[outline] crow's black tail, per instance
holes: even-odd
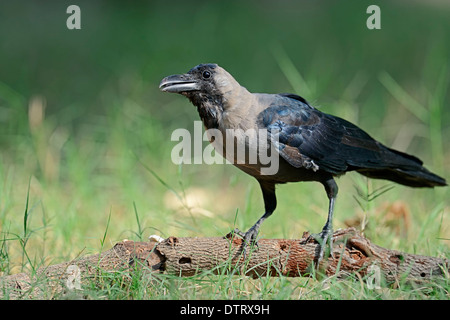
[[[371,178],[391,180],[400,184],[412,187],[424,187],[447,186],[445,179],[431,172],[422,166],[422,161],[415,157],[402,152],[387,148],[391,153],[389,158],[392,160],[377,168],[364,168],[356,169],[357,172]]]
[[[359,173],[371,178],[380,179],[384,179],[393,181],[400,184],[412,187],[425,187],[446,186],[447,184],[445,180],[422,167],[421,170],[415,170],[389,169],[376,170],[372,169],[367,169],[357,170]]]

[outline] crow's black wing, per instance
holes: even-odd
[[[422,162],[416,158],[388,148],[379,143],[358,127],[343,119],[323,113],[309,105],[303,98],[290,94],[274,95],[269,107],[258,116],[258,127],[268,129],[272,141],[283,158],[294,167],[304,167],[316,170],[324,170],[333,174],[340,174],[350,170],[394,168],[399,166],[414,167],[421,166]]]

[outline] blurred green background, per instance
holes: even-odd
[[[368,30],[366,9],[373,1],[137,1],[104,1],[0,1],[0,272],[13,273],[28,267],[61,261],[105,248],[122,239],[145,240],[150,234],[186,236],[222,236],[236,226],[246,231],[264,212],[258,183],[232,166],[187,165],[179,167],[171,163],[170,152],[175,143],[169,140],[175,128],[192,128],[199,115],[184,97],[159,92],[158,82],[167,75],[185,72],[199,63],[214,62],[225,68],[244,86],[253,92],[293,92],[301,95],[325,112],[340,116],[357,124],[383,143],[421,158],[429,169],[448,179],[450,175],[450,114],[449,103],[450,4],[446,1],[376,1],[381,9],[381,30]],[[377,190],[389,182],[367,180],[353,173],[339,179],[340,193],[336,209],[335,228],[364,226],[367,235],[379,245],[435,256],[448,255],[449,235],[449,188],[417,190],[399,186],[372,200]],[[320,184],[298,184],[280,186],[277,212],[262,226],[261,237],[299,238],[304,230],[319,231],[326,219],[327,199]],[[81,30],[68,30],[66,9],[72,3],[81,7]]]

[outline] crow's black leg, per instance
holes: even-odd
[[[338,191],[338,187],[336,183],[332,177],[327,180],[322,182],[325,188],[329,201],[328,217],[326,222],[322,230],[319,234],[312,234],[308,239],[311,237],[315,239],[319,242],[319,252],[317,256],[317,265],[319,265],[323,258],[327,244],[329,244],[330,252],[332,252],[332,245],[333,223],[333,218],[334,206]]]
[[[263,221],[269,217],[274,211],[277,204],[275,192],[275,184],[263,182],[259,181],[261,188],[263,196],[265,207],[265,213],[257,221],[248,231],[244,233],[237,229],[232,232],[240,236],[244,239],[243,248],[243,254],[245,258],[248,246],[252,243],[257,245],[257,236],[261,225]]]

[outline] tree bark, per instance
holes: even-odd
[[[318,244],[313,240],[308,240],[308,233],[304,233],[302,239],[260,239],[257,246],[249,250],[245,259],[242,253],[243,239],[231,236],[211,238],[188,238],[170,237],[159,243],[147,242],[122,241],[106,252],[39,269],[34,275],[24,273],[0,277],[0,297],[11,298],[52,298],[55,294],[65,290],[82,289],[82,285],[95,278],[102,272],[133,272],[136,268],[150,272],[155,275],[159,273],[173,274],[181,277],[194,275],[202,271],[211,270],[216,273],[233,272],[257,278],[263,276],[285,276],[292,277],[322,274],[329,276],[335,275],[339,279],[354,274],[366,279],[372,285],[377,285],[378,276],[388,284],[396,283],[401,279],[411,281],[432,281],[438,278],[445,278],[449,276],[450,260],[405,253],[380,247],[372,243],[353,228],[336,231],[333,236],[333,246],[332,255],[322,261],[317,269],[315,261],[319,248]]]

